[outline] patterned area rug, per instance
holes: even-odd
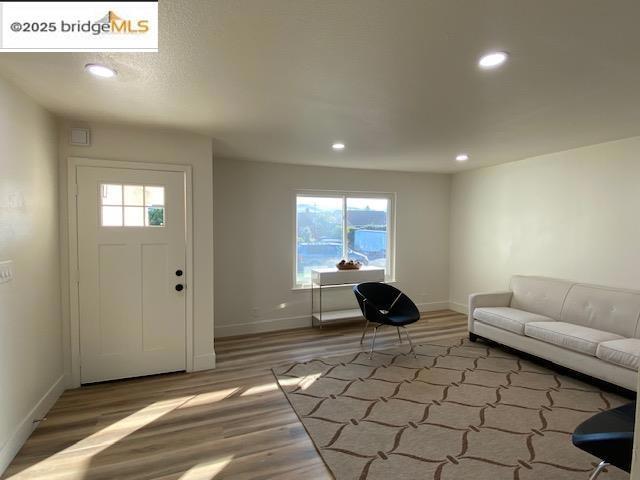
[[[460,339],[416,346],[417,359],[406,353],[408,347],[376,352],[372,360],[364,353],[309,361],[274,369],[274,373],[282,389],[307,430],[320,454],[337,480],[358,479],[515,480],[568,479],[585,480],[599,460],[572,446],[570,435],[577,425],[597,412],[625,404],[628,400],[572,378],[564,376],[495,347]],[[629,479],[629,475],[611,466],[600,478],[604,480]]]

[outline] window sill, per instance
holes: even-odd
[[[332,289],[351,288],[356,284],[340,284],[338,285],[328,285],[321,287],[324,289]],[[301,285],[303,286],[297,285],[292,287],[290,291],[311,291],[311,284],[308,285]],[[386,284],[392,284],[392,285],[397,283],[397,279],[389,279],[384,282]],[[315,289],[319,288],[319,286],[315,285],[314,288]]]

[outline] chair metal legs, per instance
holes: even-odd
[[[415,352],[413,344],[408,330],[405,325],[403,328],[407,337],[410,347],[410,352],[408,353],[413,353],[414,358],[417,358],[416,352]]]
[[[375,347],[375,343],[378,329],[384,326],[384,324],[379,324],[374,327],[374,332],[372,340],[369,354],[369,358],[372,359]],[[401,327],[403,328],[410,346],[409,353],[413,354],[414,358],[417,358],[417,355],[415,351],[411,337],[408,330],[405,325]],[[400,332],[400,327],[397,327],[397,331],[400,342],[402,342]],[[364,331],[361,340],[361,344],[363,341],[365,332]],[[369,321],[366,325],[368,326]],[[366,331],[367,326],[364,330]]]
[[[375,342],[378,328],[382,327],[383,325],[382,326],[381,324],[374,327],[374,332],[370,351],[369,358],[372,359],[375,346]]]
[[[609,464],[605,461],[601,461],[593,472],[589,478],[589,480],[595,480],[600,474]]]
[[[369,325],[369,321],[367,320],[362,333],[361,337],[360,344],[363,344],[364,339],[367,329]],[[400,327],[397,327],[397,331],[399,342],[402,343],[402,339],[400,331]]]
[[[364,337],[366,333],[366,331],[369,325],[369,321],[367,319],[366,324],[363,330],[360,342],[361,345],[363,343]]]

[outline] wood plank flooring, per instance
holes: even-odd
[[[308,328],[216,340],[218,368],[206,372],[170,374],[95,385],[65,392],[24,446],[1,479],[93,480],[116,479],[206,480],[217,479],[327,479],[331,477],[300,422],[276,384],[270,369],[277,365],[359,351],[366,348],[370,337],[366,337],[364,348],[359,343],[362,323],[317,329]],[[431,340],[464,336],[466,332],[466,316],[449,311],[426,313],[421,320],[409,328],[415,344]],[[384,328],[378,336],[377,349],[384,349],[397,343],[396,332]]]

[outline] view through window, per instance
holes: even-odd
[[[342,259],[355,260],[367,265],[385,268],[386,275],[391,275],[390,234],[390,221],[391,195],[357,194],[301,194],[297,194],[296,211],[296,282],[297,286],[310,284],[311,269],[334,267]]]

